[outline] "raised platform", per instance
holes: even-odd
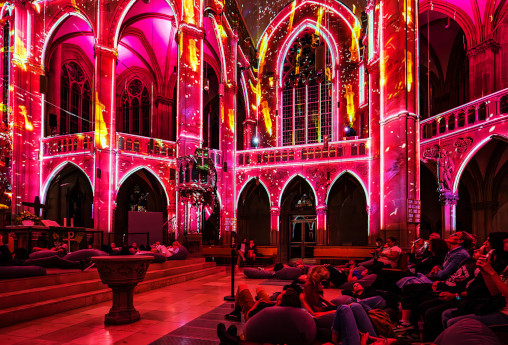
[[[102,283],[96,269],[92,267],[89,271],[54,269],[48,269],[47,276],[5,280],[0,281],[0,327],[3,327],[73,309],[110,300],[112,296],[111,289]],[[135,293],[143,292],[159,288],[197,278],[224,270],[218,267],[212,262],[205,262],[204,258],[192,258],[187,260],[169,261],[162,263],[152,263],[149,268],[144,281],[136,286]]]

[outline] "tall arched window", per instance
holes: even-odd
[[[80,66],[74,62],[70,62],[63,65],[61,69],[60,84],[60,108],[59,135],[87,132],[92,128],[91,123],[93,121],[92,114],[92,106],[91,87],[89,82]]]
[[[121,121],[118,121],[118,125],[117,130],[121,132],[126,133],[144,136],[150,136],[150,100],[149,93],[146,86],[138,79],[132,79],[122,93],[119,114],[121,114]]]
[[[322,142],[325,135],[332,141],[332,96],[330,58],[327,47],[323,39],[313,30],[308,29],[297,36],[289,50],[284,62],[283,71],[282,112],[282,146],[317,143]]]
[[[10,27],[9,23],[6,23],[3,29],[3,70],[2,74],[3,78],[2,83],[2,105],[3,119],[6,124],[8,121],[8,103],[9,81],[9,72],[10,60],[9,56],[10,48]]]

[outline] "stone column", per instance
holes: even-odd
[[[440,198],[442,213],[442,232],[443,238],[447,238],[456,231],[456,206],[458,199],[458,194],[452,192],[448,190],[441,190],[439,198]]]
[[[319,245],[327,245],[328,241],[327,226],[326,222],[327,220],[327,206],[325,205],[321,205],[316,207],[317,222],[316,227],[316,244]]]
[[[472,48],[468,50],[467,54],[469,62],[469,99],[474,99],[482,97],[495,92],[499,87],[495,84],[500,84],[498,73],[498,66],[493,62],[499,51],[500,46],[493,38],[489,38]]]
[[[95,181],[94,204],[94,226],[96,230],[101,230],[105,232],[114,232],[114,204],[116,200],[115,189],[114,162],[116,158],[116,115],[115,106],[116,102],[115,81],[115,76],[117,56],[117,51],[109,47],[96,44],[94,48],[95,52],[95,73],[94,106],[95,136]]]
[[[271,230],[271,242],[269,242],[273,245],[278,245],[280,240],[279,224],[280,218],[280,208],[276,207],[272,207],[270,210],[270,214],[271,224],[270,228]]]
[[[418,81],[417,26],[418,7],[415,0],[405,1],[385,1],[380,3],[380,57],[379,61],[380,75],[380,164],[380,194],[381,214],[380,225],[382,230],[386,231],[386,236],[394,236],[398,238],[401,245],[405,246],[415,237],[414,226],[409,224],[407,218],[407,208],[408,200],[419,200],[419,127],[417,111],[419,93],[417,89]]]

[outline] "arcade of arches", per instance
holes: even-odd
[[[2,6],[2,77],[0,117],[13,154],[1,160],[0,183],[6,183],[12,217],[28,208],[22,205],[39,197],[46,205],[42,216],[63,224],[63,219],[73,219],[73,225],[101,231],[109,237],[144,231],[143,222],[151,223],[150,242],[195,236],[204,244],[229,246],[233,231],[262,245],[277,247],[282,261],[311,257],[316,246],[372,246],[378,237],[396,236],[404,247],[417,237],[437,231],[448,237],[455,230],[469,230],[484,240],[489,232],[504,230],[508,213],[508,1],[469,1],[460,9],[454,0],[410,0],[414,6],[403,6],[408,1],[272,1],[268,11],[255,11],[252,0],[222,1],[120,0],[116,2],[81,1],[5,2]]]

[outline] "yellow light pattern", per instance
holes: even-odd
[[[217,24],[217,27],[220,35],[222,39],[226,39],[227,38],[227,34],[225,30],[223,25],[219,24]]]
[[[221,111],[220,109],[221,115],[221,124],[224,123],[225,120],[224,115],[224,108],[225,107],[221,106]]]
[[[298,48],[298,53],[297,51],[296,59],[295,74],[299,75],[300,64],[301,52],[301,48]]]
[[[235,129],[234,109],[229,109],[228,112],[228,125],[230,130],[234,133]]]
[[[269,135],[272,136],[273,132],[273,128],[272,121],[270,115],[270,109],[267,101],[263,101],[262,106],[262,112],[265,124],[266,129]]]
[[[24,116],[25,124],[25,129],[29,131],[33,131],[34,127],[33,126],[29,120],[27,115],[27,111],[25,106],[20,105],[19,108],[19,112]]]
[[[193,71],[197,73],[199,65],[198,50],[196,46],[196,41],[193,39],[189,39],[189,52],[190,64]]]
[[[27,50],[22,40],[21,40],[19,36],[16,36],[15,41],[15,48],[14,46],[15,58],[13,59],[13,63],[17,65],[19,67],[26,71],[26,61],[28,57],[28,55]]]
[[[402,14],[403,17],[406,23],[409,24],[412,22],[412,8],[410,3],[407,2],[411,0],[404,0],[404,10]]]
[[[96,91],[95,112],[95,139],[96,145],[104,149],[104,148],[108,147],[107,139],[108,131],[106,123],[103,116],[103,112],[106,108],[105,105],[100,102],[99,97]]]
[[[351,62],[355,62],[359,61],[359,52],[357,46],[357,37],[360,37],[361,31],[362,29],[358,21],[355,21],[355,24],[351,36],[352,34],[351,40],[352,40],[350,49],[349,50],[351,53]]]
[[[410,92],[412,87],[413,79],[413,61],[412,54],[410,51],[406,51],[406,87],[408,92]]]
[[[295,13],[296,4],[296,0],[292,2],[291,7],[291,13],[289,22],[288,33],[292,31],[292,29]]]
[[[347,106],[346,108],[348,116],[351,125],[352,125],[355,119],[355,114],[354,97],[355,93],[352,90],[352,86],[353,85],[349,84],[346,86],[346,90],[345,97],[347,102]]]
[[[191,24],[195,24],[194,13],[194,4],[193,0],[183,0],[184,10],[184,21],[187,23]]]

